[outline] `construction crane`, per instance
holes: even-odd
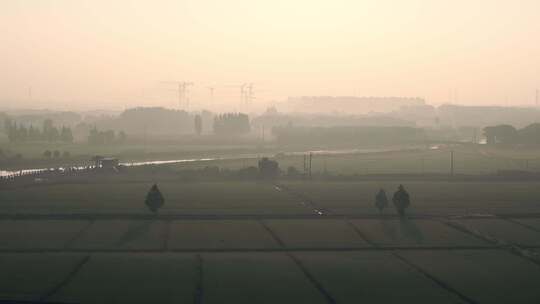
[[[179,108],[185,107],[183,108],[187,109],[189,106],[189,87],[194,85],[194,83],[193,82],[181,81],[161,81],[161,83],[168,84],[173,84],[177,86],[177,89],[174,90],[178,92],[178,102]]]

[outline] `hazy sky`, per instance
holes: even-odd
[[[122,108],[135,105],[175,106],[175,93],[159,81],[190,80],[196,84],[192,89],[192,103],[207,106],[210,102],[208,86],[215,86],[215,103],[239,104],[239,89],[231,87],[245,82],[255,82],[257,103],[299,95],[421,96],[436,104],[448,101],[450,92],[457,90],[458,104],[533,104],[535,88],[540,87],[540,0],[330,0],[175,0],[149,1],[107,0],[0,0],[0,107],[25,106],[67,108]],[[31,101],[28,88],[32,88]]]

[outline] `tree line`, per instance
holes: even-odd
[[[249,133],[251,129],[249,118],[248,114],[238,113],[227,113],[219,115],[214,118],[213,129],[214,133],[218,135],[239,135]]]
[[[10,142],[22,142],[37,141],[60,142],[73,142],[74,138],[71,128],[64,126],[59,128],[55,126],[53,121],[49,119],[44,120],[41,128],[35,127],[33,125],[27,126],[7,118],[4,122],[4,128]]]
[[[88,143],[92,145],[102,145],[118,143],[124,143],[128,137],[124,131],[115,132],[114,130],[109,130],[101,131],[94,127],[89,132],[88,139]]]
[[[296,127],[289,125],[272,128],[272,133],[276,138],[277,142],[282,143],[327,144],[348,144],[352,143],[373,144],[387,144],[410,143],[421,142],[425,137],[423,129],[408,127],[385,127],[363,126],[316,127]]]
[[[493,126],[489,126],[484,128],[484,135],[485,135],[487,144],[540,144],[540,123],[534,123],[520,129],[517,129],[513,126],[508,124],[504,124]]]

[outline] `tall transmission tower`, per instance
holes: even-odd
[[[173,84],[177,86],[178,98],[178,104],[179,108],[182,108],[187,109],[189,106],[190,101],[189,96],[189,87],[194,85],[194,83],[193,82],[181,81],[162,81],[161,83],[169,84]]]
[[[240,89],[240,96],[239,94],[240,100],[240,105],[241,107],[245,105],[247,98],[247,94],[248,90],[245,88],[247,88],[249,84],[248,83],[244,83],[240,85],[229,85],[225,87],[229,87],[238,88]]]
[[[246,86],[249,85],[245,83],[240,86],[240,106],[241,106],[245,105],[246,101]]]
[[[254,84],[252,83],[248,83],[250,84],[246,84],[245,101],[244,100],[246,107],[252,104],[254,97]]]

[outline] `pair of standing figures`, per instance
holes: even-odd
[[[405,209],[409,207],[410,203],[410,198],[408,193],[405,189],[403,185],[400,185],[397,190],[392,197],[392,201],[400,216],[404,216],[405,212]],[[381,213],[384,208],[388,207],[388,201],[385,190],[381,189],[376,195],[375,204]]]

